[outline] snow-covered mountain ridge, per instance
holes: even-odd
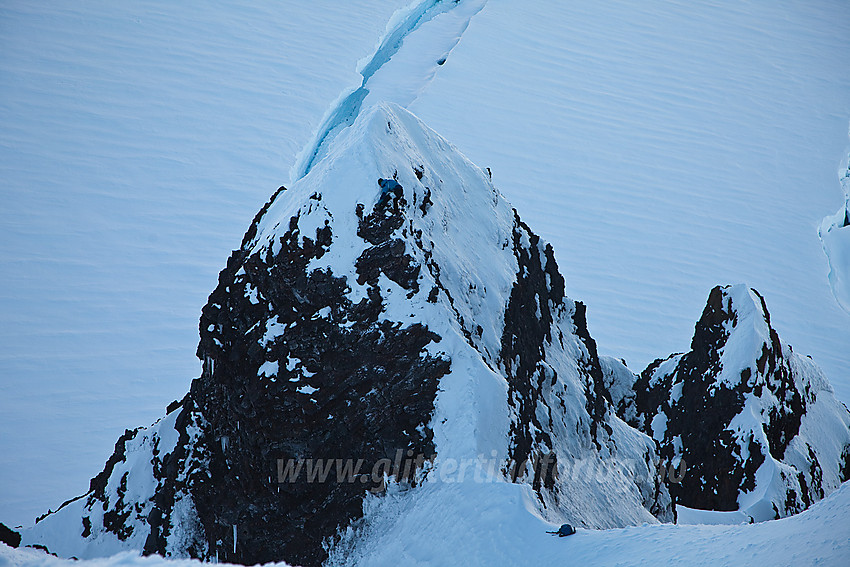
[[[759,522],[800,512],[835,489],[850,477],[850,412],[836,397],[824,375],[811,359],[796,354],[790,346],[782,342],[773,326],[763,297],[744,285],[713,288],[695,331],[690,352],[656,360],[637,377],[621,368],[609,375],[612,397],[622,418],[659,441],[662,459],[677,468],[683,460],[687,471],[681,483],[669,484],[677,502],[687,507],[706,510],[739,511]]]
[[[602,365],[586,326],[584,306],[568,298],[551,248],[534,235],[492,185],[487,175],[407,111],[391,104],[371,108],[331,142],[327,155],[297,184],[277,192],[259,214],[223,270],[201,318],[198,354],[204,369],[186,397],[152,428],[128,432],[88,492],[23,532],[24,544],[40,544],[64,556],[91,557],[140,546],[147,553],[253,563],[280,560],[318,566],[333,549],[338,533],[355,521],[354,534],[381,520],[383,506],[408,490],[440,493],[449,485],[491,498],[518,498],[537,515],[586,527],[607,528],[673,519],[668,492],[655,476],[656,444],[616,417],[604,390]],[[318,482],[302,477],[282,483],[281,466],[304,459],[361,461],[372,475]],[[445,483],[447,470],[461,462],[472,467],[466,481]],[[357,523],[371,494],[384,491],[394,496],[366,507],[365,526]],[[559,474],[573,462],[607,474]],[[377,468],[402,452],[403,466],[392,471]]]
[[[0,438],[2,517],[19,526],[84,488],[126,426],[152,423],[199,373],[194,326],[226,256],[273,188],[287,181],[287,172],[337,96],[363,82],[356,61],[369,55],[410,0],[284,2],[249,6],[228,2],[203,6],[154,0],[140,3],[10,2],[3,7],[2,108],[3,234],[3,307],[0,414],[13,434]],[[409,35],[384,71],[401,68],[382,80],[382,92],[397,102],[417,96],[410,108],[480,165],[492,167],[494,182],[536,232],[553,245],[570,294],[588,303],[588,327],[603,354],[625,358],[637,372],[657,356],[685,350],[709,290],[718,282],[746,282],[765,295],[779,333],[799,354],[811,354],[846,402],[850,318],[837,307],[826,281],[828,267],[815,231],[822,217],[845,201],[834,174],[847,142],[850,18],[843,2],[697,2],[677,5],[653,0],[646,2],[489,2],[474,18],[442,66],[434,58],[459,27],[461,9],[435,18]],[[419,53],[437,74],[427,84],[417,62]]]
[[[310,566],[372,556],[397,517],[437,508],[451,517],[467,499],[516,508],[542,522],[569,522],[581,527],[606,528],[674,520],[669,491],[686,507],[742,511],[757,521],[797,513],[832,492],[847,475],[850,416],[815,365],[779,341],[761,297],[742,286],[715,289],[697,326],[691,352],[655,362],[637,378],[618,360],[600,356],[586,325],[585,306],[568,298],[552,249],[529,229],[491,183],[489,176],[407,111],[393,104],[369,108],[331,142],[324,158],[291,189],[280,188],[258,214],[227,263],[201,317],[198,353],[204,369],[186,397],[150,428],[127,431],[88,492],[22,531],[23,545],[41,545],[64,557],[100,557],[128,548],[166,556],[253,563],[283,560]]]

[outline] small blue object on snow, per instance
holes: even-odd
[[[382,194],[384,193],[391,192],[395,195],[400,197],[403,193],[403,189],[400,183],[393,179],[386,179],[380,178],[378,181],[379,185],[382,190]]]
[[[384,206],[392,200],[402,197],[403,193],[403,186],[394,179],[389,179],[379,178],[378,183],[381,189],[381,194],[379,200],[379,205]]]
[[[576,529],[569,524],[564,524],[556,531],[546,532],[554,535],[558,535],[560,537],[565,537],[576,533]]]

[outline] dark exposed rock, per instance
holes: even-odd
[[[693,508],[725,511],[738,510],[741,496],[757,489],[756,473],[767,458],[776,462],[786,492],[771,501],[779,517],[797,513],[821,498],[839,482],[836,455],[826,456],[830,442],[799,437],[808,406],[819,400],[831,406],[826,426],[836,428],[842,437],[848,437],[848,412],[833,396],[826,381],[813,364],[802,360],[781,342],[771,324],[764,298],[757,292],[738,286],[713,289],[695,329],[690,352],[654,361],[634,381],[631,391],[617,400],[617,410],[627,421],[659,440],[662,459],[670,465],[685,461],[686,473],[681,483],[669,483],[670,494],[681,504]],[[829,482],[824,482],[823,459],[831,460]],[[750,351],[741,351],[741,344],[753,345]],[[792,452],[789,447],[796,438],[797,444]],[[822,444],[821,454],[812,446]]]
[[[546,354],[546,344],[552,341],[553,316],[552,311],[553,306],[563,305],[565,297],[564,279],[558,270],[551,244],[541,248],[540,239],[516,215],[515,219],[513,248],[519,267],[517,281],[512,290],[505,316],[504,333],[502,337],[501,362],[505,368],[509,387],[509,403],[516,407],[518,418],[512,425],[512,444],[510,458],[515,462],[538,461],[551,450],[552,442],[547,432],[547,424],[541,424],[537,416],[537,406],[543,402],[541,395],[545,373],[541,370]],[[591,416],[590,431],[595,443],[597,426],[604,423],[606,404],[600,390],[604,386],[595,343],[587,331],[584,303],[576,302],[572,318],[576,333],[588,349],[589,357],[582,362],[592,389],[586,392],[588,412]],[[541,470],[535,470],[534,485],[539,487]],[[547,448],[535,455],[532,448],[535,444]],[[520,244],[523,238],[528,238],[532,246],[525,248]],[[557,380],[557,372],[553,371],[551,381]]]
[[[197,418],[198,410],[188,395],[178,403],[182,409],[175,418],[175,429],[178,433],[178,438],[174,448],[171,452],[163,454],[159,449],[159,438],[155,442],[151,464],[153,475],[159,486],[152,497],[152,507],[147,516],[147,523],[150,530],[144,542],[143,553],[147,555],[155,554],[168,555],[168,539],[174,523],[185,522],[180,518],[171,519],[175,505],[180,495],[189,493],[191,487],[205,478],[203,465],[207,462],[205,449],[199,443],[195,447],[189,433],[190,427]],[[199,526],[196,526],[192,535],[184,544],[185,554],[194,557],[203,557],[207,548],[203,544]],[[188,526],[184,526],[185,531],[191,531]]]
[[[11,547],[16,548],[20,545],[21,541],[21,535],[17,532],[9,528],[4,524],[0,522],[0,542],[1,542]]]
[[[841,458],[840,471],[841,482],[845,482],[850,480],[850,444],[846,444],[844,448]]]
[[[382,459],[394,459],[399,449],[417,456],[435,453],[428,424],[439,378],[449,370],[449,361],[426,354],[425,346],[441,339],[418,322],[407,326],[378,319],[383,302],[375,280],[381,272],[406,289],[417,290],[418,266],[404,253],[405,242],[390,237],[401,224],[404,201],[401,186],[393,180],[381,180],[382,196],[373,210],[361,220],[358,234],[372,244],[356,261],[360,278],[371,287],[368,296],[355,305],[348,297],[347,279],[323,270],[307,271],[307,263],[324,255],[332,239],[329,225],[317,230],[315,239],[300,235],[297,216],[291,218],[278,253],[238,251],[230,260],[202,316],[199,355],[205,362],[204,375],[193,384],[192,395],[210,425],[210,471],[216,482],[200,482],[192,489],[210,549],[219,559],[248,564],[284,559],[297,564],[318,565],[327,557],[322,543],[362,513],[362,499],[368,489],[376,489],[375,481],[309,483],[304,477],[293,483],[277,483],[278,459],[363,459],[363,471],[370,471]],[[265,363],[278,363],[275,376],[263,376],[260,369]],[[272,324],[287,327],[284,334],[268,336]],[[238,544],[234,553],[232,526],[237,525]],[[219,440],[227,439],[224,450]]]
[[[481,437],[507,459],[501,470],[510,481],[529,484],[552,514],[573,514],[578,525],[610,527],[670,517],[670,496],[650,472],[655,459],[653,442],[615,417],[595,343],[588,332],[584,305],[568,298],[551,247],[542,243],[486,180],[485,175],[461,156],[437,174],[417,156],[404,163],[394,149],[369,181],[354,179],[358,197],[347,200],[352,175],[307,178],[290,192],[281,187],[256,215],[239,248],[231,254],[201,315],[198,354],[203,370],[184,399],[168,405],[167,416],[150,428],[127,431],[86,495],[44,521],[70,526],[81,550],[100,540],[152,554],[251,564],[281,561],[308,566],[320,565],[343,532],[363,515],[365,498],[386,490],[385,476],[407,487],[418,485],[446,432],[487,426]],[[602,463],[638,463],[605,486],[584,477],[578,487],[558,473],[573,460]],[[405,120],[390,112],[370,124],[369,135],[399,136]],[[450,414],[438,417],[436,402],[449,383],[462,397],[449,402]],[[476,394],[484,392],[497,407],[492,418],[478,413]],[[466,438],[444,441],[452,451],[469,451]],[[475,277],[491,261],[497,264],[488,281]],[[480,216],[473,231],[463,225],[471,215]],[[448,354],[463,357],[459,372]],[[609,505],[623,494],[624,510]],[[415,136],[398,145],[408,151]],[[570,507],[558,508],[559,499],[569,500]],[[449,144],[430,142],[449,153]]]
[[[37,544],[33,544],[31,545],[27,545],[26,547],[37,549],[55,557],[59,557],[58,556],[50,551],[48,547],[43,545]]]
[[[404,210],[407,205],[403,192],[403,188],[397,181],[380,178],[377,183],[381,189],[379,200],[371,212],[363,217],[363,204],[358,204],[356,210],[359,219],[357,235],[371,244],[379,245],[390,240],[390,236],[404,223]]]
[[[114,468],[117,463],[125,460],[125,443],[134,437],[137,431],[127,429],[124,434],[120,437],[116,443],[114,452],[108,459],[102,471],[90,481],[90,493],[93,498],[100,500],[104,500],[106,487],[108,481],[113,472]]]
[[[127,488],[127,478],[128,474],[126,471],[120,478],[117,491],[118,499],[113,508],[106,510],[103,516],[103,524],[105,528],[115,534],[119,540],[123,541],[129,538],[133,532],[133,525],[127,522],[132,512],[127,506],[124,499]]]
[[[612,426],[613,413],[596,344],[588,332],[585,305],[566,298],[564,277],[559,272],[552,247],[544,244],[515,213],[512,248],[518,264],[517,278],[511,292],[505,313],[499,363],[508,385],[508,401],[513,417],[510,430],[509,461],[513,464],[507,475],[514,481],[522,480],[525,473],[544,506],[557,505],[561,498],[574,499],[575,493],[570,493],[558,482],[559,466],[558,444],[553,433],[561,427],[573,428],[570,434],[586,442],[591,452],[617,454],[616,439]],[[558,371],[549,361],[549,354],[567,348],[567,332],[583,347],[574,362],[582,389],[579,395],[583,401],[582,414],[565,406],[564,397],[578,394],[561,389]],[[644,488],[644,507],[662,519],[672,518],[667,491],[661,482]],[[563,466],[568,467],[578,455],[562,452]],[[654,448],[648,447],[644,457],[648,468],[654,457]]]
[[[337,277],[328,269],[307,270],[309,262],[323,257],[334,239],[328,222],[304,236],[299,228],[300,213],[288,219],[288,229],[275,238],[278,244],[253,250],[259,225],[275,197],[256,217],[240,248],[231,255],[201,316],[199,353],[204,369],[184,400],[169,406],[174,431],[127,430],[103,469],[91,482],[79,535],[86,539],[107,531],[123,542],[144,532],[143,553],[167,555],[171,553],[248,564],[285,560],[294,564],[319,565],[327,556],[326,546],[348,523],[362,514],[363,496],[382,487],[384,478],[371,475],[382,461],[395,466],[376,469],[413,484],[423,455],[435,454],[429,423],[439,378],[449,371],[450,360],[427,353],[424,347],[442,339],[418,321],[405,325],[381,318],[383,299],[376,281],[380,273],[415,293],[419,266],[409,272],[396,268],[413,265],[402,240],[392,237],[404,212],[403,188],[396,182],[383,182],[383,198],[361,223],[362,234],[374,245],[365,249],[356,263],[368,288],[364,298],[355,303],[349,297],[350,288],[345,276]],[[144,502],[126,502],[129,465],[127,456],[130,445],[149,447],[155,492]],[[308,461],[304,473],[280,483],[278,463]],[[309,477],[310,463],[332,463],[326,483]],[[336,467],[350,459],[365,474],[357,476]],[[161,434],[178,436],[173,447],[160,448]],[[189,501],[194,509],[188,516],[183,504],[177,517],[178,503]],[[321,194],[313,194],[310,200],[319,207]]]
[[[517,281],[512,290],[505,316],[504,332],[502,337],[501,362],[505,367],[508,380],[508,403],[516,408],[518,418],[511,425],[511,444],[509,456],[514,463],[522,463],[535,457],[532,452],[533,445],[540,444],[547,448],[546,455],[551,450],[552,441],[537,417],[537,407],[541,401],[541,390],[544,373],[540,372],[540,364],[545,356],[544,344],[551,340],[551,330],[553,319],[550,306],[563,300],[563,280],[553,263],[550,268],[554,273],[556,285],[551,289],[547,286],[539,249],[539,240],[516,215],[513,235],[515,255],[520,266]],[[519,245],[524,235],[530,235],[531,247],[527,249]],[[534,483],[539,486],[539,469],[535,474]]]
[[[605,428],[607,433],[611,433],[610,426],[605,418],[606,413],[611,402],[610,396],[604,386],[604,379],[600,364],[595,341],[591,337],[587,328],[586,307],[582,302],[576,302],[573,320],[576,333],[583,343],[589,354],[589,358],[585,362],[585,368],[589,376],[589,382],[590,387],[586,393],[587,399],[587,411],[591,418],[590,425],[591,436],[597,448],[601,448],[598,431],[599,426]]]

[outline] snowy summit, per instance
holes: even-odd
[[[455,482],[505,498],[503,485],[550,521],[605,528],[673,519],[667,488],[655,481],[655,442],[619,420],[604,395],[600,361],[586,327],[584,306],[567,298],[551,248],[534,235],[479,169],[407,111],[393,105],[373,106],[332,143],[327,156],[290,189],[280,189],[258,215],[221,275],[200,322],[203,373],[180,404],[152,428],[127,433],[88,494],[66,505],[23,533],[24,543],[44,545],[63,556],[90,557],[136,547],[147,552],[246,563],[282,560],[315,566],[326,559],[338,533],[360,517],[373,494],[421,486],[445,487],[447,503],[457,498]],[[333,467],[328,482],[307,478],[320,461]],[[339,479],[337,461],[358,467]],[[379,521],[381,511],[367,514],[366,523]]]
[[[402,8],[397,0],[302,6],[286,25],[277,8],[212,8],[208,20],[178,6],[103,8],[110,33],[54,34],[58,21],[88,22],[88,9],[7,7],[5,37],[18,23],[28,24],[2,61],[4,112],[2,164],[10,187],[53,186],[35,181],[62,171],[61,158],[93,167],[92,183],[72,178],[102,202],[116,187],[158,186],[180,219],[171,234],[142,215],[136,237],[128,221],[117,220],[113,253],[146,275],[133,284],[169,296],[132,305],[166,312],[199,289],[197,378],[174,386],[179,367],[167,355],[158,361],[171,390],[156,391],[175,401],[128,424],[86,490],[70,492],[31,524],[6,519],[56,496],[48,489],[39,501],[20,492],[0,511],[0,566],[197,566],[203,563],[292,566],[682,564],[844,565],[850,560],[850,410],[841,401],[850,335],[850,169],[842,163],[843,208],[823,219],[827,198],[800,204],[799,179],[781,167],[817,134],[800,126],[813,116],[843,116],[841,85],[850,85],[836,69],[834,86],[815,63],[850,47],[836,38],[850,23],[828,20],[839,8],[522,2],[522,6],[485,0],[418,0]],[[110,177],[96,151],[81,143],[72,154],[30,137],[29,115],[120,141],[111,157],[135,156],[138,132],[85,121],[113,95],[124,101],[121,74],[153,89],[138,103],[159,121],[124,110],[148,131],[173,121],[180,143],[144,161],[168,163],[204,156],[206,166],[168,170],[169,185],[138,172]],[[26,229],[3,250],[18,260],[44,256],[37,233],[81,272],[68,284],[68,303],[84,305],[98,334],[109,254],[74,260],[75,230],[47,229],[15,217],[15,206],[39,217],[62,199],[48,193],[41,208],[11,201],[7,216]],[[169,116],[161,102],[177,95],[201,109],[216,91],[235,107],[241,102],[267,111],[267,130],[250,133],[260,123],[222,109],[221,139]],[[180,278],[243,239],[206,283],[157,277],[139,260],[139,235],[172,244],[178,231],[195,239],[174,246]],[[34,348],[13,345],[4,361],[3,411],[9,424],[31,408],[25,383]],[[156,367],[103,342],[103,365],[128,382]],[[43,306],[26,312],[8,309],[14,325],[49,313],[53,325],[17,341],[71,331],[32,286]],[[162,85],[142,54],[159,44],[175,83]],[[91,87],[89,106],[76,107],[84,79],[104,66],[114,69]],[[291,181],[253,200],[247,197],[288,169]],[[38,96],[55,76],[65,105]],[[283,168],[270,165],[278,138],[287,138]],[[353,64],[392,13],[371,55]],[[13,269],[5,280],[54,280]],[[37,462],[22,452],[7,477]],[[91,214],[126,219],[91,206],[65,229]],[[805,116],[787,111],[781,100],[812,108]],[[53,170],[38,166],[41,152],[57,160]],[[65,373],[68,351],[48,361]],[[225,200],[213,188],[243,187]],[[7,446],[35,445],[23,434]],[[210,176],[184,184],[200,168]]]
[[[382,555],[380,542],[397,517],[430,509],[460,517],[471,501],[501,508],[512,522],[606,528],[674,521],[674,504],[717,511],[734,510],[759,521],[801,511],[846,481],[850,448],[850,417],[813,363],[799,357],[777,339],[761,296],[741,286],[714,290],[696,330],[691,353],[655,362],[637,379],[620,361],[600,356],[586,325],[586,306],[569,298],[551,247],[534,234],[492,184],[488,175],[406,110],[390,103],[369,108],[330,142],[326,156],[289,189],[281,187],[257,215],[223,272],[201,316],[198,354],[204,369],[186,396],[152,427],[126,432],[87,494],[69,501],[21,532],[22,544],[41,546],[64,557],[92,558],[134,549],[150,554],[249,564],[282,561],[300,565],[347,563],[354,556],[367,563]]]

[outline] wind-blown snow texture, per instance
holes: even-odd
[[[408,112],[393,104],[370,108],[330,143],[325,157],[289,190],[280,189],[260,212],[229,261],[201,316],[199,355],[205,368],[178,409],[148,430],[127,433],[85,497],[66,505],[22,533],[24,544],[39,544],[65,556],[90,557],[141,546],[146,552],[253,563],[283,560],[306,565],[322,564],[337,533],[362,515],[365,496],[386,489],[384,478],[279,483],[277,459],[363,459],[366,473],[400,451],[426,457],[406,473],[395,472],[388,499],[379,499],[351,534],[383,521],[397,501],[460,487],[459,499],[521,499],[535,515],[586,527],[607,528],[673,519],[668,493],[655,477],[655,442],[618,419],[605,396],[602,367],[586,325],[584,305],[568,298],[551,247],[536,237],[490,183],[489,176]]]
[[[336,95],[361,81],[354,60],[369,53],[392,11],[406,2],[281,3],[271,7],[149,2],[145,8],[113,3],[3,3],[0,20],[0,132],[4,206],[0,211],[3,323],[0,327],[0,424],[16,433],[0,437],[0,497],[4,522],[27,523],[42,509],[81,489],[126,425],[151,423],[167,403],[181,395],[198,367],[192,356],[196,315],[229,248],[267,195],[283,178]],[[589,325],[603,352],[626,357],[635,369],[663,352],[682,351],[707,291],[720,281],[745,281],[765,293],[781,336],[820,364],[843,400],[850,399],[846,370],[850,323],[836,307],[826,282],[827,265],[813,233],[820,219],[841,201],[833,172],[846,147],[850,27],[843,2],[671,3],[514,3],[492,0],[475,17],[431,84],[425,75],[392,74],[416,86],[404,94],[412,108],[492,174],[520,211],[556,248],[571,293],[590,302]],[[407,89],[404,81],[387,80],[389,95]],[[428,74],[436,67],[422,59],[416,68]],[[439,45],[454,45],[448,25]],[[403,57],[418,61],[416,48]]]
[[[830,385],[812,359],[798,355],[778,338],[762,296],[742,285],[713,289],[696,328],[690,351],[654,361],[638,378],[622,370],[607,380],[615,385],[611,395],[622,417],[659,441],[662,459],[677,469],[684,460],[684,480],[669,487],[678,504],[701,510],[739,511],[756,522],[795,514],[831,493],[850,476],[850,411],[836,399]]]
[[[460,42],[427,90],[409,107],[416,115],[456,144],[475,163],[492,169],[494,180],[527,221],[554,246],[570,292],[591,306],[588,324],[604,355],[624,357],[632,368],[643,368],[661,353],[683,352],[709,289],[719,284],[744,282],[764,294],[781,336],[803,355],[811,354],[834,386],[840,400],[850,401],[850,315],[839,308],[826,280],[829,268],[816,232],[823,217],[837,209],[844,196],[834,174],[846,155],[850,94],[850,15],[844,0],[734,2],[657,0],[596,2],[584,0],[565,2],[492,0],[474,17]]]
[[[195,356],[198,316],[227,254],[244,232],[246,223],[282,181],[338,93],[357,79],[357,61],[371,54],[390,17],[409,0],[321,0],[259,4],[153,1],[138,3],[58,1],[52,2],[3,2],[0,6],[0,225],[0,425],[12,434],[0,436],[0,510],[4,522],[26,525],[49,506],[85,489],[92,470],[103,463],[123,429],[153,423],[172,400],[181,398],[201,369]]]

